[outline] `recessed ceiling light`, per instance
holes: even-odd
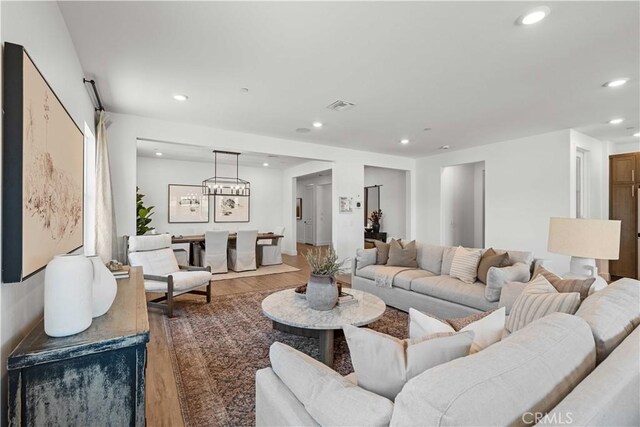
[[[608,121],[609,124],[619,124],[623,122],[625,120],[622,118],[615,118]]]
[[[638,137],[640,137],[640,132],[635,132],[637,133],[633,134],[633,136]]]
[[[263,167],[268,167],[269,165],[269,163],[265,162],[263,163]]]
[[[297,128],[295,131],[299,133],[309,133],[311,130],[308,128]]]
[[[521,25],[531,25],[539,22],[546,18],[550,12],[549,8],[545,6],[540,6],[542,7],[535,8],[529,11],[518,18],[516,22]]]
[[[183,94],[176,94],[172,97],[177,101],[178,101],[182,102],[188,100],[188,96]]]
[[[313,127],[316,128],[321,128],[323,125],[323,123],[318,121],[314,121],[316,122],[313,122]]]
[[[439,149],[442,150],[446,150],[450,149],[450,146],[448,145],[442,145],[444,146],[440,146]]]
[[[408,139],[402,139],[400,142],[400,143],[405,145],[409,143],[411,141]]]
[[[248,93],[249,91],[249,89],[245,87],[243,87],[239,90],[244,93]]]
[[[427,127],[422,130],[424,131],[431,131],[432,129],[428,127]]]
[[[161,152],[155,152],[155,155],[157,156],[161,156],[164,154]]]
[[[628,79],[626,78],[619,78],[621,79],[616,79],[605,83],[605,84],[602,85],[605,87],[612,88],[621,86],[627,83]]]

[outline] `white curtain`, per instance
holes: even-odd
[[[97,129],[96,168],[96,253],[105,262],[112,260],[117,251],[116,227],[109,162],[107,131],[106,130],[106,113],[102,110],[99,114]]]

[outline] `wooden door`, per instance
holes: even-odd
[[[610,169],[611,183],[612,185],[623,184],[630,184],[635,182],[639,178],[636,169],[636,153],[628,153],[630,154],[615,155],[610,157]]]
[[[620,250],[619,259],[610,261],[610,274],[614,276],[636,278],[637,274],[637,197],[636,184],[631,183],[629,184],[620,184],[611,186],[610,219],[621,220]]]

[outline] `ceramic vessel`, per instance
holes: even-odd
[[[378,233],[380,230],[380,223],[378,222],[373,222],[372,225],[372,229],[374,233]]]
[[[88,328],[92,322],[93,266],[91,261],[83,255],[61,255],[55,257],[47,266],[45,272],[44,297],[44,328],[47,335],[54,337],[63,337],[78,333]]]
[[[311,276],[307,286],[306,297],[309,307],[315,310],[324,311],[333,309],[337,303],[338,299],[338,289],[336,285],[335,277],[331,276],[324,276],[311,274]]]
[[[102,261],[102,259],[98,256],[93,256],[89,258],[93,265],[93,278],[92,313],[92,317],[95,318],[104,315],[110,308],[117,294],[117,284],[114,276]]]

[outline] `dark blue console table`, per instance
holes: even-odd
[[[118,292],[113,305],[106,314],[93,320],[91,327],[77,335],[61,338],[48,337],[44,331],[44,321],[40,322],[22,341],[8,358],[9,389],[8,394],[9,403],[8,420],[11,426],[71,425],[78,426],[116,425],[121,426],[143,426],[145,422],[145,384],[146,346],[149,340],[149,325],[142,271],[133,267],[130,273],[130,278],[118,280]]]

